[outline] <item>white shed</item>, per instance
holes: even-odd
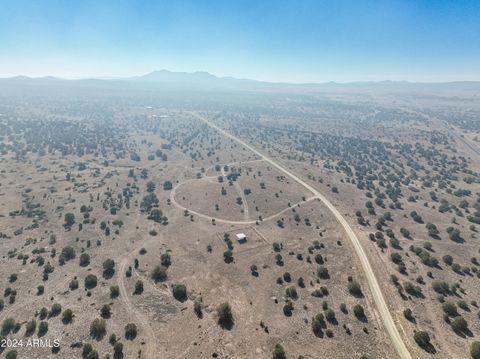
[[[236,234],[237,240],[239,243],[246,242],[247,238],[245,234],[243,233],[238,233]]]

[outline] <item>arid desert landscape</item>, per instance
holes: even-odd
[[[477,90],[442,87],[402,89],[400,84],[355,87],[326,85],[315,89],[290,86],[244,91],[170,91],[167,85],[157,87],[149,82],[37,79],[18,78],[0,81],[0,324],[3,358],[197,358],[478,358],[480,347],[480,236],[480,104]]]

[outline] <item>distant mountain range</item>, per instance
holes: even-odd
[[[175,89],[179,90],[184,89],[196,91],[224,91],[299,92],[336,92],[365,90],[378,91],[391,91],[452,92],[471,92],[475,93],[480,91],[480,81],[463,81],[436,83],[397,81],[381,81],[377,82],[371,81],[343,83],[330,82],[322,83],[304,83],[300,84],[267,82],[248,79],[241,79],[230,77],[218,77],[207,72],[198,71],[193,73],[181,72],[174,72],[166,70],[159,70],[140,76],[112,79],[90,79],[68,80],[50,76],[34,78],[23,76],[19,76],[0,79],[0,86],[47,86],[51,88],[57,85],[63,86],[97,86],[101,87],[136,86],[152,88],[158,87]]]

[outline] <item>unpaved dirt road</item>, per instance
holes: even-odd
[[[259,219],[253,220],[232,220],[224,219],[203,214],[190,208],[184,206],[177,202],[175,198],[177,189],[181,186],[194,181],[199,181],[199,179],[189,179],[178,184],[173,188],[170,194],[170,202],[183,211],[187,210],[189,214],[193,214],[199,217],[210,220],[215,220],[215,222],[228,224],[239,225],[244,225],[255,224],[260,221]],[[312,196],[302,201],[294,204],[276,213],[262,219],[261,222],[265,222],[275,218],[286,212],[317,198],[316,196]],[[245,207],[248,208],[246,200],[244,202]],[[204,179],[208,177],[204,177]]]
[[[405,359],[411,359],[411,355],[397,329],[394,321],[391,315],[379,285],[367,256],[358,238],[348,223],[343,216],[327,198],[314,188],[291,172],[261,153],[245,142],[217,126],[203,117],[196,113],[190,113],[195,117],[207,124],[209,126],[225,136],[235,141],[251,151],[310,191],[323,202],[326,207],[330,210],[343,227],[349,239],[352,243],[358,257],[360,261],[376,306],[385,327],[400,358]]]

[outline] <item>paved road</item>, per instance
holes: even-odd
[[[343,227],[349,239],[352,243],[359,258],[375,303],[384,325],[400,358],[405,359],[411,359],[410,353],[396,327],[384,298],[382,292],[366,254],[358,238],[348,223],[342,215],[327,198],[314,188],[291,172],[258,151],[247,143],[232,135],[196,113],[191,114],[225,136],[237,142],[257,155],[276,168],[290,177],[310,191],[323,202],[326,207],[330,210]]]

